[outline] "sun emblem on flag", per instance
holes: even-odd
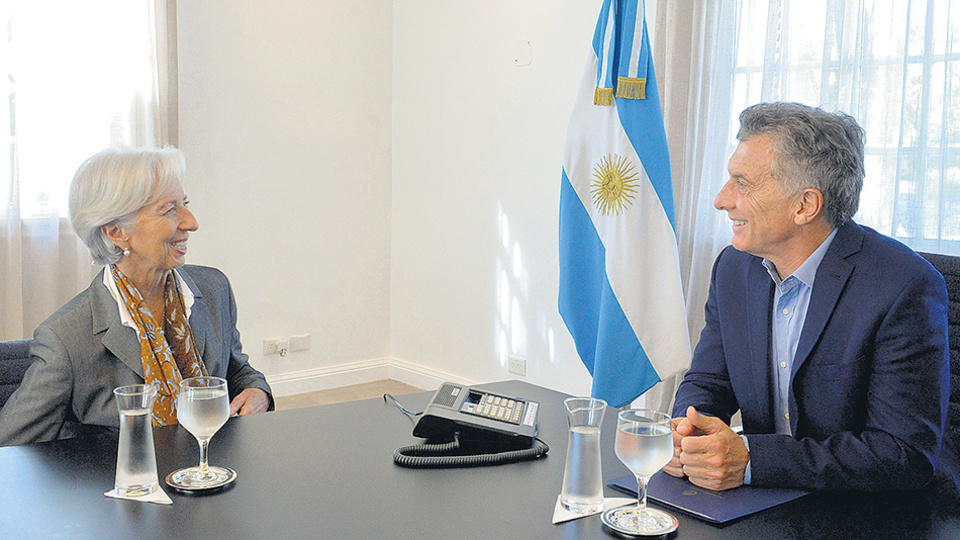
[[[634,199],[637,188],[639,177],[632,164],[627,158],[615,154],[611,154],[603,157],[594,168],[594,172],[591,192],[595,205],[603,215],[620,214],[624,212]]]

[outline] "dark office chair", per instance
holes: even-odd
[[[937,254],[921,253],[944,277],[948,293],[948,315],[951,383],[951,393],[948,407],[948,427],[949,435],[955,443],[960,444],[960,257]]]
[[[0,341],[0,409],[19,386],[30,363],[29,345],[32,340]]]

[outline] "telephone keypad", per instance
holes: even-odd
[[[464,412],[471,412],[476,415],[514,424],[520,424],[521,416],[523,412],[524,402],[500,396],[496,396],[488,394],[483,394],[479,401],[468,409],[465,402]]]

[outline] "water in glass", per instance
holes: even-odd
[[[211,438],[223,425],[229,417],[229,405],[226,388],[212,387],[210,388],[195,388],[187,392],[181,392],[178,397],[178,422],[199,440]]]
[[[115,479],[115,491],[118,495],[133,497],[147,495],[159,489],[155,452],[151,411],[156,394],[156,387],[144,385],[131,385],[116,388],[114,393],[118,408],[120,428]]]
[[[670,461],[673,455],[673,448],[672,431],[669,425],[652,425],[644,428],[634,425],[626,425],[619,428],[615,444],[615,452],[617,456],[632,472],[642,477],[650,477]]]
[[[152,428],[151,416],[148,410],[131,414],[120,414],[121,427],[119,439],[118,455],[125,455],[126,459],[118,460],[115,482],[117,494],[128,496],[139,496],[151,493],[159,487]]]
[[[592,427],[570,427],[568,438],[568,457],[565,466],[561,495],[561,501],[568,510],[579,513],[596,510],[602,507],[603,499],[601,462],[600,457],[600,429]]]
[[[560,499],[562,506],[571,512],[582,514],[598,512],[603,509],[603,485],[600,446],[600,432],[606,404],[602,399],[585,397],[572,397],[564,401],[569,426],[567,452]]]

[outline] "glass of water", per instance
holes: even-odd
[[[600,445],[600,432],[603,418],[607,405],[603,399],[584,397],[572,397],[564,400],[569,426],[567,454],[565,464],[561,495],[561,504],[568,511],[579,514],[588,514],[601,511],[604,503]]]
[[[638,502],[636,507],[624,507],[609,511],[605,517],[615,524],[617,528],[633,534],[646,535],[662,535],[676,530],[678,522],[674,515],[646,506],[647,484],[652,476],[671,460],[674,451],[670,416],[657,411],[644,409],[632,409],[619,412],[615,446],[615,454],[636,476],[638,483]]]
[[[157,393],[157,386],[138,384],[118,387],[114,391],[119,414],[120,427],[115,484],[115,492],[121,496],[134,497],[149,495],[159,488],[152,424],[152,409]]]
[[[166,479],[167,483],[176,488],[186,490],[200,490],[218,488],[230,483],[236,478],[236,472],[226,467],[208,466],[208,445],[211,438],[229,418],[229,405],[227,383],[223,378],[204,376],[185,379],[181,381],[177,401],[177,414],[179,424],[189,431],[198,441],[200,449],[200,462],[198,466],[181,469],[173,472]]]

